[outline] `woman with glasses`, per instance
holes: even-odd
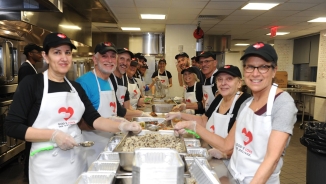
[[[288,145],[293,132],[293,128],[296,118],[297,109],[295,106],[293,98],[287,93],[278,88],[276,84],[272,84],[274,78],[277,70],[277,61],[278,57],[274,49],[271,45],[260,42],[248,47],[241,59],[243,61],[245,82],[247,86],[251,89],[253,97],[246,100],[241,106],[234,125],[226,138],[218,136],[214,138],[214,146],[223,153],[233,150],[228,167],[233,177],[241,183],[255,183],[280,184],[279,176],[283,161],[285,149]],[[186,127],[182,122],[174,127],[179,130],[178,133],[184,133],[184,128],[190,128],[201,134],[203,139],[209,139],[208,135],[201,133],[207,131],[201,126]]]

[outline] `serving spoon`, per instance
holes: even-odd
[[[43,147],[35,150],[30,153],[30,156],[33,156],[38,153],[43,151],[52,150],[56,147],[58,146],[55,145],[51,145],[49,146]],[[86,147],[90,147],[94,145],[95,143],[92,141],[83,141],[85,142],[78,143],[78,146]]]

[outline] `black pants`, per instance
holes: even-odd
[[[29,156],[32,143],[30,142],[25,142],[25,146],[24,155],[25,159],[24,164],[24,176],[28,178],[29,176]]]

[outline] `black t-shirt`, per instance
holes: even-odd
[[[236,119],[239,109],[241,105],[247,98],[252,97],[249,94],[244,92],[237,100],[234,107],[233,112],[233,116],[230,120],[228,128],[228,132],[229,132],[233,125]],[[212,114],[213,113],[220,102],[222,98],[222,95],[219,95],[215,97],[215,98],[208,109],[205,113],[206,117],[210,118]],[[225,116],[229,111],[229,110],[224,114]],[[218,108],[217,111],[219,110]]]
[[[199,109],[195,110],[195,114],[203,114],[204,112],[204,108],[202,102],[203,95],[202,86],[199,82],[197,82],[196,87],[196,93],[195,91],[197,102],[198,108]],[[186,88],[186,92],[194,92],[194,86]]]
[[[214,85],[212,87],[212,91],[214,95],[215,95],[215,94],[217,91],[217,87],[216,80],[217,72],[212,75],[214,76],[209,77],[211,78],[206,79],[205,78],[204,85],[211,85],[213,83]],[[211,84],[211,79],[213,77],[212,83]]]
[[[205,76],[204,75],[198,67],[193,66],[194,69],[196,73],[194,74],[196,74],[198,79],[201,80],[199,82],[202,86],[204,84]]]
[[[172,78],[172,76],[170,72],[166,70],[164,72],[159,74],[161,76],[166,76],[167,74],[168,79]],[[156,70],[152,75],[151,79],[152,78],[156,78],[154,77],[158,76],[158,70]]]
[[[20,66],[18,73],[18,83],[20,83],[24,77],[29,76],[27,75],[32,75],[36,74],[35,70],[33,68],[29,63],[25,62]]]
[[[115,74],[111,74],[110,77],[112,84],[114,88],[115,92],[117,92],[117,86],[115,78],[116,78],[118,83],[118,85],[122,86],[123,84],[122,78],[116,77],[113,75]],[[125,92],[125,97],[124,101],[129,101],[130,99],[129,97],[128,84],[126,75],[122,75],[122,76],[124,80],[124,86],[127,87],[126,94]]]
[[[25,135],[28,127],[32,126],[38,115],[40,108],[43,96],[44,82],[43,74],[41,73],[39,74],[26,76],[24,80],[19,84],[17,89],[14,95],[13,101],[11,105],[7,116],[5,120],[5,126],[8,136],[20,139],[25,140]],[[100,115],[94,107],[88,98],[84,90],[79,83],[73,81],[69,81],[76,90],[79,96],[85,107],[85,110],[82,117],[91,127],[96,119],[100,117]],[[66,81],[62,82],[54,82],[49,80],[49,86],[48,93],[61,92],[65,91],[70,92],[71,88]]]

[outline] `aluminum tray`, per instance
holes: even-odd
[[[114,152],[118,152],[119,154],[120,160],[120,164],[121,168],[127,171],[132,171],[133,162],[134,156],[134,152],[126,152],[122,151],[123,149],[122,150],[125,141],[127,137],[135,136],[139,136],[143,135],[147,133],[153,133],[153,132],[146,130],[148,131],[143,130],[140,134],[136,135],[131,132],[130,132],[124,136],[124,137],[121,141],[115,148],[113,151]],[[157,132],[154,132],[160,134],[166,134],[175,136],[173,131],[167,131],[161,130]],[[182,137],[181,136],[181,140],[183,144],[183,151],[178,153],[183,154],[185,155],[187,153],[187,149],[185,145]]]
[[[120,161],[119,156],[119,154],[118,153],[108,152],[103,152],[98,156],[97,160],[104,161],[113,161],[118,162]]]
[[[114,136],[110,138],[109,142],[117,144],[122,140],[123,136]]]
[[[119,165],[119,162],[117,161],[113,162],[115,161],[96,161],[92,163],[88,170],[89,171],[94,171],[107,172],[111,172],[116,173],[118,169]]]
[[[218,178],[214,175],[212,171],[210,170],[196,158],[193,159],[195,160],[194,162],[190,168],[190,173],[191,171],[192,177],[194,177],[196,179],[197,183],[202,184],[220,184],[220,182]]]
[[[172,108],[176,105],[174,104],[153,104],[152,107],[152,111],[156,113],[158,112],[159,113],[168,113],[172,111]]]
[[[206,148],[201,148],[187,147],[187,151],[188,155],[187,153],[186,157],[200,157],[209,158],[208,152]],[[188,154],[194,154],[199,156],[192,156]]]
[[[115,143],[109,142],[108,143],[104,149],[104,151],[111,152],[113,151],[118,144],[119,143]]]
[[[201,147],[201,144],[199,140],[198,139],[188,138],[184,138],[185,144],[187,147]]]
[[[112,184],[114,179],[114,173],[110,172],[84,172],[78,177],[76,182],[74,183],[77,184],[100,184],[98,183],[105,184]]]
[[[206,166],[209,170],[212,170],[211,166],[209,164],[207,159],[205,158],[199,157],[195,158],[202,164]],[[194,157],[186,157],[185,159],[188,167],[190,168],[194,162]]]

